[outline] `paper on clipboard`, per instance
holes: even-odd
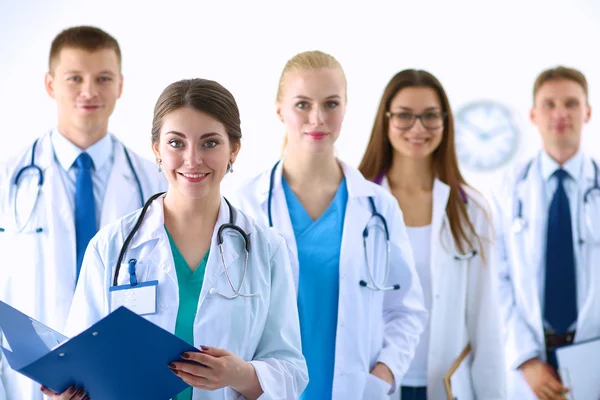
[[[559,368],[559,374],[564,385],[568,387],[571,391],[566,395],[572,400],[600,400],[600,337],[594,339],[588,340],[557,348],[555,351]]]

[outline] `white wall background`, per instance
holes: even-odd
[[[244,137],[242,151],[234,174],[226,179],[226,188],[272,165],[279,155],[284,130],[275,115],[273,103],[280,71],[288,58],[301,51],[319,49],[333,54],[344,66],[349,84],[349,102],[342,135],[337,144],[339,156],[354,165],[358,165],[367,142],[378,101],[385,85],[393,74],[404,68],[421,68],[431,72],[441,80],[455,109],[472,100],[487,98],[506,104],[515,112],[522,134],[518,159],[535,151],[539,145],[538,133],[527,120],[533,82],[540,70],[560,64],[576,67],[585,73],[590,83],[590,102],[594,105],[600,91],[600,0],[502,0],[369,1],[319,0],[290,1],[172,0],[166,1],[0,0],[0,110],[3,144],[0,148],[0,160],[21,149],[56,123],[54,102],[45,93],[43,81],[51,39],[61,30],[70,26],[88,24],[99,26],[116,37],[123,50],[124,93],[112,118],[110,128],[131,147],[151,159],[150,130],[154,103],[166,84],[183,78],[202,77],[219,81],[235,95],[241,110]],[[584,133],[585,148],[596,156],[600,156],[600,124],[593,118]],[[479,173],[465,169],[464,173],[474,185],[485,191],[494,181],[495,173]]]

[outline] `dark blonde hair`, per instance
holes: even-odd
[[[49,60],[49,70],[52,72],[62,49],[67,48],[72,48],[85,50],[91,52],[99,50],[108,49],[114,50],[116,54],[120,69],[122,62],[122,57],[120,47],[116,39],[104,31],[96,27],[90,26],[77,26],[62,31],[56,36],[51,45]]]
[[[450,187],[450,193],[446,209],[452,235],[457,249],[463,253],[474,247],[473,238],[477,243],[480,252],[482,248],[481,242],[468,215],[466,205],[466,195],[461,187],[468,186],[459,169],[455,146],[455,133],[453,116],[448,98],[440,82],[430,73],[422,70],[408,69],[398,73],[390,80],[383,93],[376,115],[368,145],[358,170],[369,180],[374,181],[387,172],[391,165],[393,154],[393,148],[388,135],[388,118],[386,114],[390,109],[391,102],[398,92],[405,88],[412,87],[424,87],[433,89],[436,93],[442,106],[442,111],[446,116],[441,143],[433,153],[434,172],[437,178]]]
[[[206,113],[223,124],[230,139],[231,146],[236,146],[240,143],[242,136],[239,110],[234,97],[226,88],[214,81],[203,79],[188,79],[175,82],[166,87],[159,97],[155,106],[152,128],[152,143],[158,143],[164,117],[171,112],[184,107],[188,107],[194,110]]]
[[[533,89],[533,100],[535,104],[535,98],[539,90],[543,84],[549,81],[565,79],[572,81],[580,85],[583,89],[587,100],[588,96],[588,84],[585,75],[577,69],[562,66],[558,66],[553,68],[542,71],[538,76],[535,81]]]

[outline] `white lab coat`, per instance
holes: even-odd
[[[242,293],[261,293],[258,297],[239,297],[230,301],[210,292],[212,288],[227,296],[234,295],[225,274],[218,248],[217,233],[221,225],[229,222],[230,215],[226,203],[222,199],[218,219],[214,230],[194,326],[194,347],[203,345],[225,349],[252,363],[264,392],[260,400],[297,399],[308,383],[306,363],[302,354],[297,308],[293,291],[293,282],[289,260],[284,239],[272,230],[259,226],[241,212],[234,212],[234,223],[246,232],[250,243],[250,251]],[[71,336],[86,329],[112,311],[108,293],[113,281],[115,266],[124,241],[133,228],[141,211],[138,211],[110,225],[98,233],[90,243],[84,259],[82,271],[67,324],[67,334]],[[143,317],[170,332],[174,333],[178,311],[179,293],[177,277],[171,248],[164,224],[163,202],[162,197],[152,203],[139,230],[129,245],[125,259],[137,258],[136,273],[139,282],[158,280],[158,312]],[[239,235],[230,229],[224,231],[224,257],[232,283],[237,287],[244,271],[244,243]],[[193,400],[225,399],[242,399],[241,395],[230,388],[224,388],[213,392],[194,389]],[[126,264],[121,269],[118,280],[119,285],[130,283]]]
[[[542,314],[539,297],[538,276],[545,261],[546,229],[545,222],[548,209],[544,201],[543,185],[539,173],[539,157],[535,157],[525,181],[521,180],[525,164],[519,165],[508,173],[502,185],[494,197],[494,203],[497,228],[498,251],[501,261],[499,267],[500,291],[506,335],[506,362],[508,370],[508,391],[510,399],[536,399],[517,367],[527,356],[537,352],[542,360],[546,359]],[[575,343],[600,336],[600,244],[594,244],[586,227],[585,216],[582,210],[584,192],[594,185],[594,170],[591,158],[584,157],[582,177],[579,190],[580,211],[578,217],[580,230],[586,243],[582,245],[581,263],[577,267],[577,283],[586,285],[587,297],[578,301],[579,310],[575,338]],[[590,197],[590,217],[594,226],[598,229],[600,222],[600,192],[596,191]],[[517,199],[522,201],[522,213],[527,221],[527,227],[519,234],[513,230]]]
[[[340,162],[346,179],[348,194],[341,247],[339,300],[332,399],[376,399],[385,397],[391,386],[369,373],[379,361],[389,366],[395,378],[393,390],[397,389],[414,355],[415,350],[427,319],[427,313],[424,307],[422,290],[415,270],[411,247],[405,229],[401,212],[395,199],[386,191],[363,177],[356,169]],[[374,199],[377,211],[385,217],[390,231],[391,247],[391,265],[387,285],[399,283],[401,290],[377,292],[359,285],[360,279],[370,282],[364,259],[362,231],[368,223],[373,223],[371,208],[368,199],[371,195]],[[289,247],[290,257],[297,290],[299,269],[296,243],[282,184],[282,163],[278,164],[274,179],[272,210],[274,227],[284,236]],[[247,213],[263,223],[268,224],[267,207],[271,169],[248,182],[229,199]],[[386,263],[384,237],[376,235],[377,229],[372,229],[370,234],[380,239],[369,244],[372,269],[377,282],[381,283],[384,276]]]
[[[0,234],[0,254],[3,258],[0,276],[0,299],[55,330],[62,333],[75,289],[76,271],[76,251],[74,217],[60,173],[60,167],[55,159],[49,133],[39,139],[34,160],[44,173],[44,182],[39,200],[25,233],[16,233],[13,205],[16,188],[13,182],[17,171],[31,162],[31,146],[4,164],[0,171],[0,228],[4,229]],[[122,145],[117,140],[114,150],[114,163],[107,186],[100,221],[102,226],[141,207],[137,184],[126,160]],[[38,384],[18,374],[3,359],[2,366],[2,381],[8,400],[34,400],[43,398]],[[141,183],[145,199],[165,188],[166,183],[152,163],[129,150],[130,157]],[[37,174],[27,174],[20,177],[21,192],[31,198],[37,191]],[[25,208],[27,201],[20,198],[18,205]],[[34,233],[32,228],[42,227],[43,233]],[[19,210],[19,215],[29,215],[28,210]]]
[[[442,379],[467,344],[471,343],[472,351],[452,377],[452,391],[454,396],[460,400],[487,399],[506,399],[506,385],[502,331],[498,299],[495,258],[493,252],[493,235],[491,215],[485,198],[469,187],[463,187],[467,200],[468,217],[481,240],[486,263],[479,250],[477,255],[467,260],[458,260],[454,258],[457,253],[449,228],[445,221],[446,209],[451,187],[436,179],[433,186],[432,234],[430,246],[431,258],[430,262],[432,297],[429,323],[430,327],[427,381],[428,399],[446,399],[446,394]],[[387,181],[383,181],[382,186],[389,189]]]

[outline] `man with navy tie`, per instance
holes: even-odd
[[[95,27],[80,26],[64,30],[56,36],[51,45],[48,71],[45,78],[45,88],[57,107],[57,126],[1,166],[0,174],[0,253],[4,260],[0,268],[0,299],[55,330],[62,332],[69,311],[87,244],[101,227],[142,207],[147,198],[165,188],[165,182],[154,164],[129,150],[113,135],[108,132],[109,119],[122,92],[121,53],[118,42],[109,34]],[[39,385],[13,371],[3,358],[0,394],[11,400],[37,400],[43,398]],[[10,345],[3,336],[3,346]]]
[[[539,129],[543,148],[535,157],[519,164],[515,170],[511,170],[494,197],[500,277],[500,297],[505,317],[509,399],[563,399],[568,390],[568,382],[561,380],[554,350],[558,347],[600,336],[600,253],[585,219],[599,219],[600,190],[591,191],[588,197],[588,207],[584,207],[584,195],[597,181],[598,164],[581,149],[581,136],[584,125],[591,119],[591,108],[588,101],[588,86],[585,76],[578,70],[560,66],[542,72],[535,82],[533,92],[533,106],[530,112],[531,121]],[[599,220],[590,222],[600,226]]]

